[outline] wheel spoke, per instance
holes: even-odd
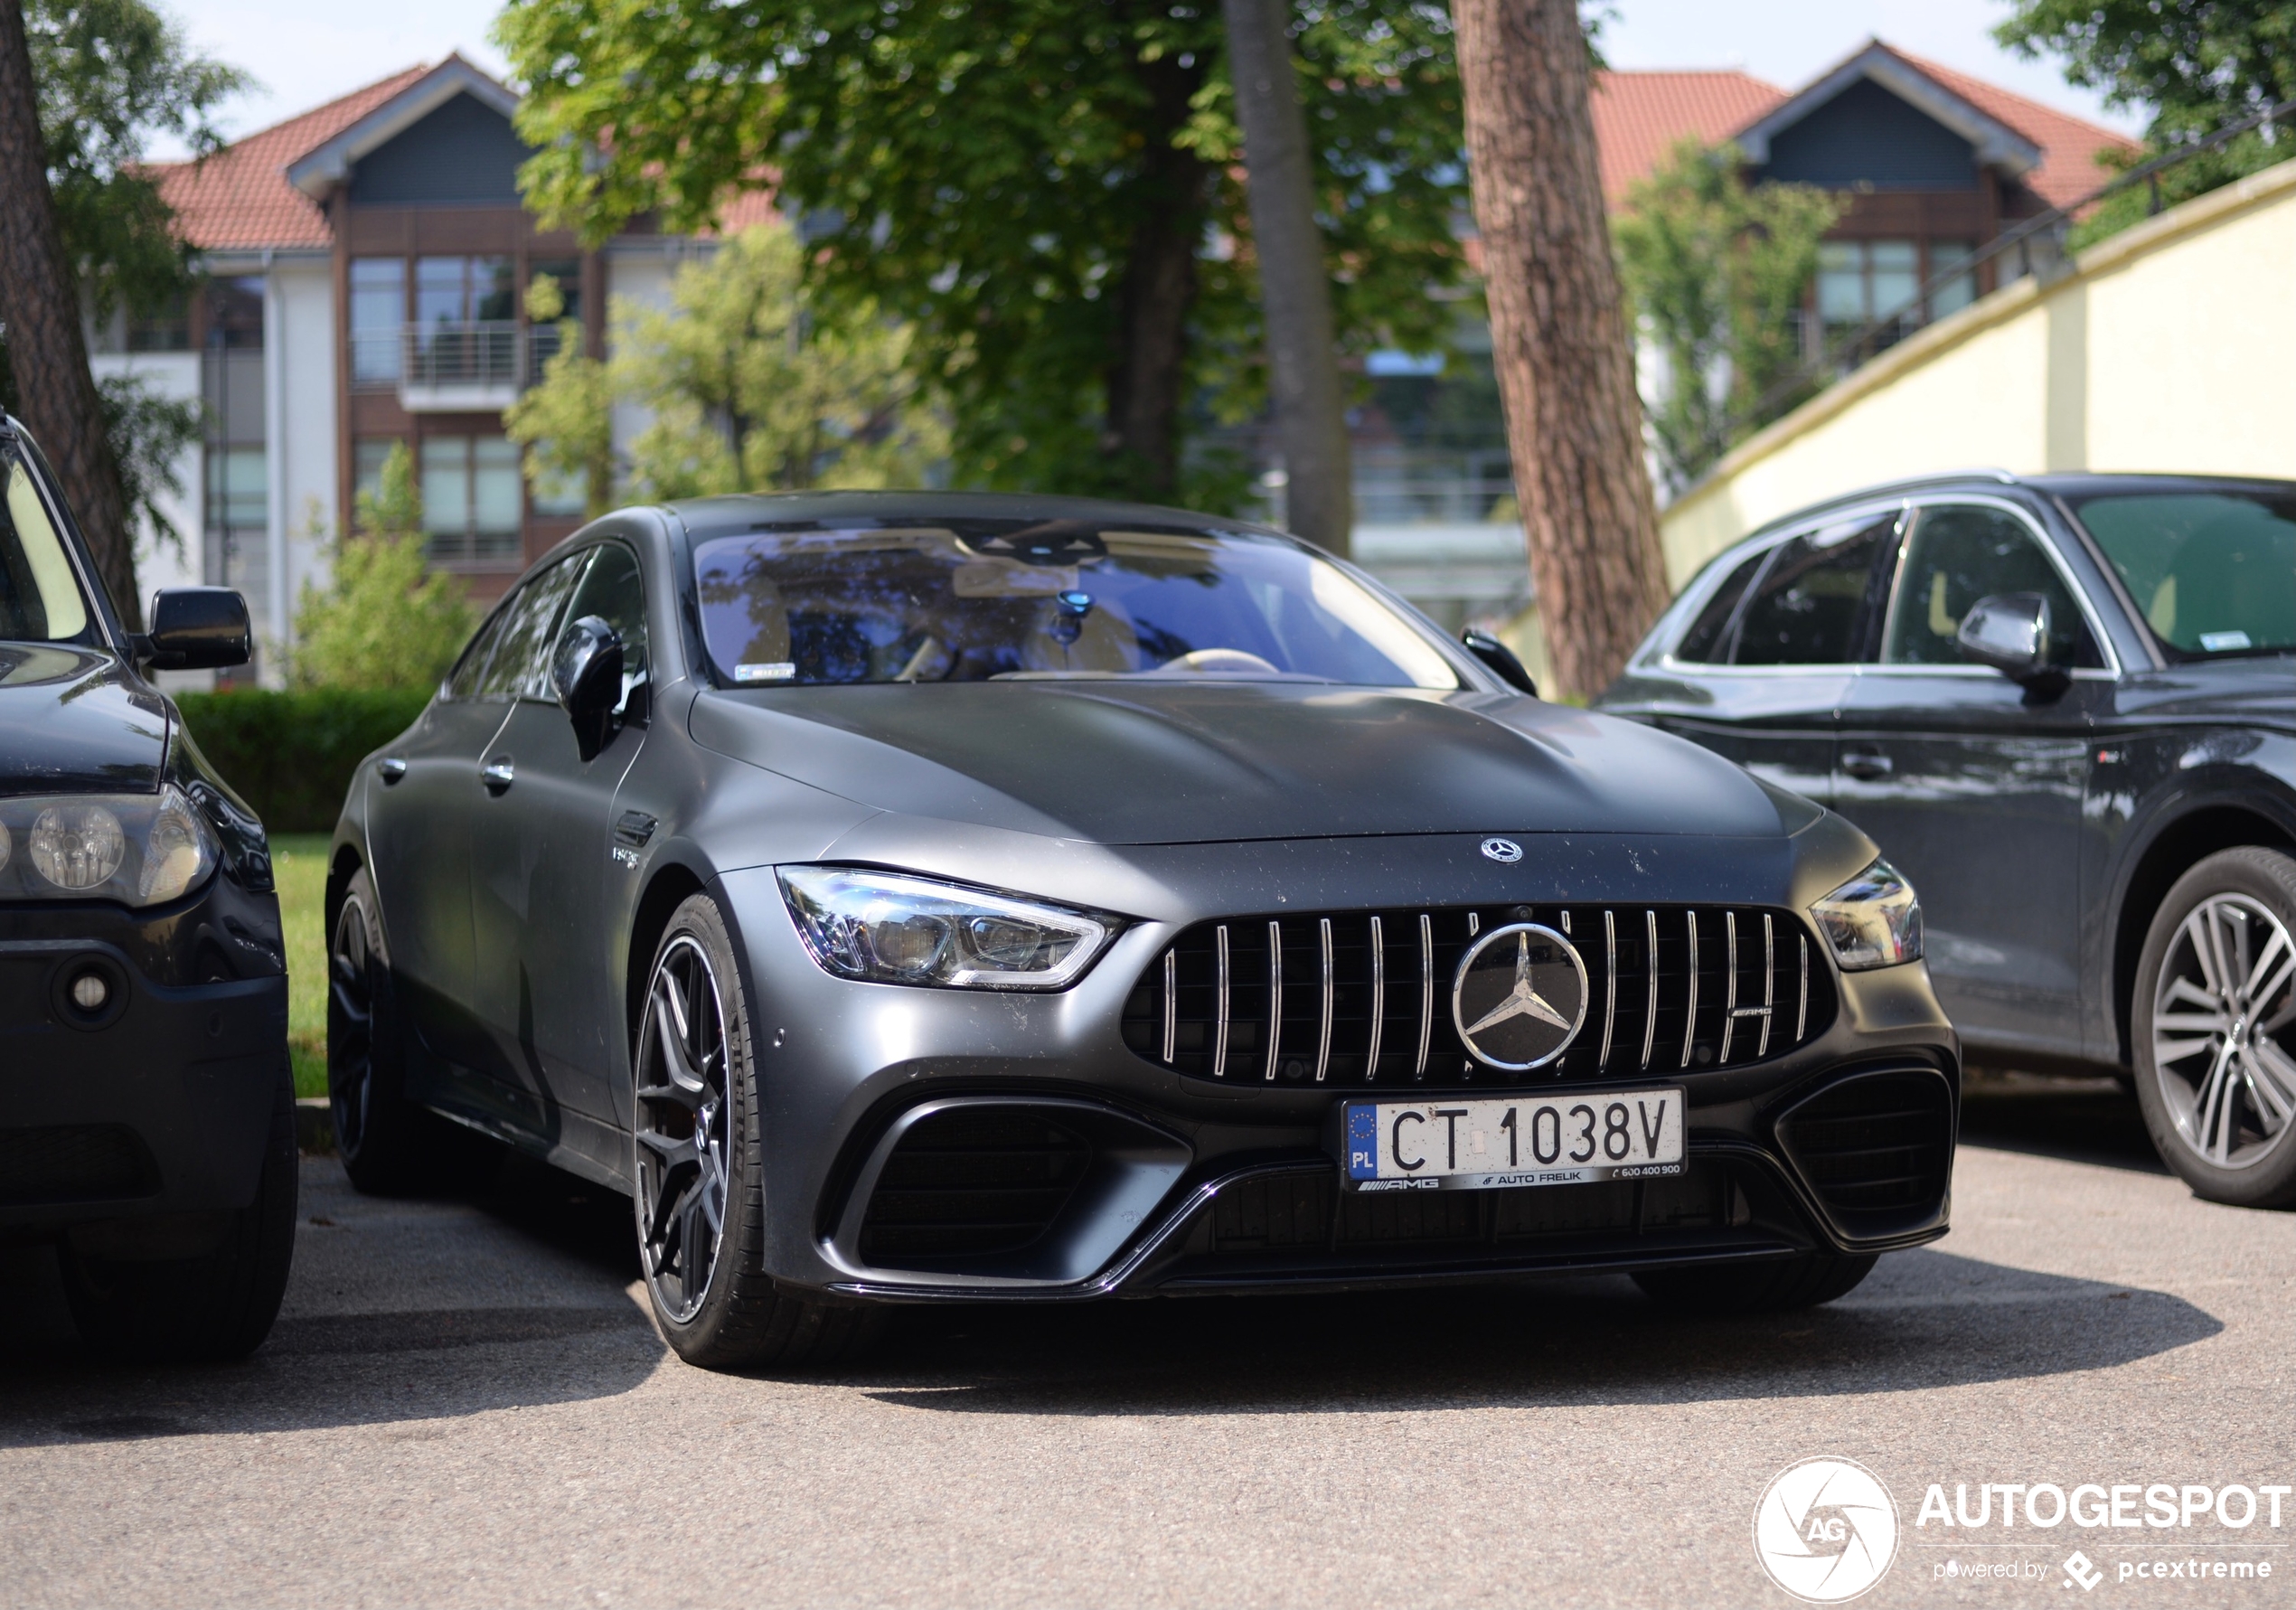
[[[2241,992],[2244,1002],[2253,1010],[2259,1008],[2272,1000],[2296,969],[2296,947],[2291,947],[2286,934],[2275,928],[2254,965],[2248,970]],[[2272,970],[2268,980],[2266,974],[2268,968]]]
[[[664,1102],[677,1106],[689,1112],[698,1111],[706,1098],[706,1089],[674,1084],[641,1086],[635,1093],[639,1102]]]
[[[635,1133],[635,1140],[654,1153],[665,1172],[684,1164],[701,1162],[701,1153],[693,1138],[675,1138],[641,1128]]]
[[[2201,989],[2184,977],[2178,976],[2161,999],[2161,1005],[2178,1003],[2193,1005],[2214,1013],[2220,1012],[2223,1004],[2220,997]]]
[[[2221,1033],[2231,1026],[2223,1012],[2177,1012],[2157,1014],[2154,1020],[2156,1030],[2205,1033]]]
[[[2222,976],[2215,956],[2208,909],[2205,907],[2188,915],[2183,925],[2185,936],[2201,971],[2207,989],[2213,997],[2220,997],[2223,990]]]
[[[2270,1039],[2259,1037],[2251,1041],[2246,1065],[2256,1097],[2272,1120],[2273,1134],[2296,1113],[2296,1063]]]
[[[2213,1051],[2218,1043],[2213,1037],[2189,1040],[2156,1039],[2154,1051],[2156,1062],[2166,1063],[2179,1061],[2201,1051]]]

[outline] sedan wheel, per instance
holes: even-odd
[[[2139,1092],[2149,1125],[2165,1160],[2205,1198],[2244,1205],[2270,1205],[2296,1196],[2296,861],[2277,852],[2252,848],[2224,852],[2199,863],[2179,881],[2158,912],[2140,966],[2135,1036],[2140,1051]]]

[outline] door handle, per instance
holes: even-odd
[[[408,760],[400,757],[386,757],[379,761],[377,767],[378,773],[386,785],[395,784],[403,778],[409,768]]]
[[[481,781],[490,793],[498,796],[511,786],[514,780],[514,768],[512,757],[502,756],[485,763],[481,769]]]
[[[1851,777],[1862,780],[1872,780],[1889,776],[1893,769],[1893,760],[1888,755],[1871,750],[1852,750],[1844,753],[1841,763],[1843,770]]]

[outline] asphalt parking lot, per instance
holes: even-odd
[[[1890,1488],[1903,1521],[1897,1563],[1865,1603],[2296,1603],[2296,1502],[2269,1526],[2005,1531],[1914,1524],[1929,1483],[2051,1484],[2296,1483],[2296,1217],[2203,1205],[2153,1162],[2130,1107],[2110,1094],[2037,1091],[1972,1100],[1947,1241],[1889,1258],[1851,1298],[1804,1315],[1689,1323],[1659,1312],[1622,1278],[1407,1295],[1125,1304],[1054,1311],[912,1310],[869,1359],[817,1379],[715,1376],[678,1363],[644,1317],[622,1202],[537,1167],[513,1167],[483,1200],[378,1201],[352,1194],[331,1160],[307,1160],[296,1277],[272,1342],[247,1364],[219,1370],[104,1370],[79,1360],[45,1255],[0,1254],[0,1593],[7,1605],[1790,1604],[1760,1573],[1750,1536],[1756,1497],[1780,1468],[1818,1454],[1862,1461]],[[2273,1564],[2244,1582],[2122,1580],[2121,1567],[2168,1558]],[[2078,1547],[2095,1566],[2095,1590],[2070,1593],[2060,1565]]]

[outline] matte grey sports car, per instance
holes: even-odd
[[[1498,644],[1454,645],[1370,579],[1278,532],[1163,508],[922,492],[722,498],[622,512],[594,523],[540,562],[494,611],[418,724],[360,768],[336,833],[330,888],[333,1096],[347,1166],[362,1188],[407,1184],[476,1130],[634,1195],[643,1271],[664,1333],[698,1363],[795,1362],[836,1351],[885,1303],[1358,1286],[1586,1269],[1627,1270],[1658,1296],[1708,1307],[1796,1306],[1840,1295],[1886,1250],[1943,1235],[1959,1097],[1959,1048],[1922,965],[1914,893],[1847,823],[1675,737],[1539,700]]]

